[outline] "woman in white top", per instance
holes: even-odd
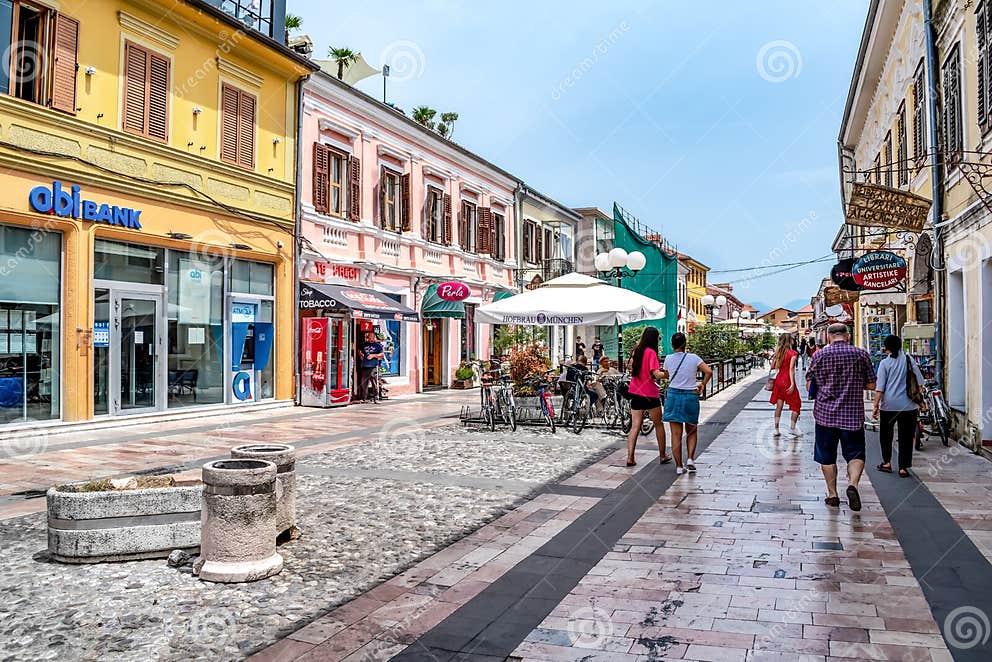
[[[699,398],[712,376],[712,369],[697,355],[686,351],[686,336],[682,333],[676,333],[670,338],[674,352],[665,357],[663,370],[669,381],[664,404],[664,421],[669,423],[677,476],[684,472],[682,460],[682,444],[683,426],[686,433],[687,459],[685,465],[689,472],[696,472],[694,458],[698,437]],[[696,382],[697,371],[704,373],[702,383]]]

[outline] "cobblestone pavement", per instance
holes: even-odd
[[[316,618],[324,611],[362,593],[434,551],[454,542],[511,508],[545,484],[567,476],[610,452],[616,436],[590,430],[581,436],[563,433],[553,436],[536,429],[490,434],[450,425],[429,430],[418,425],[388,425],[372,440],[306,456],[299,463],[298,521],[304,537],[280,547],[285,560],[285,571],[271,580],[244,585],[209,585],[167,565],[164,560],[72,567],[44,561],[46,537],[43,513],[0,521],[0,544],[4,550],[5,566],[0,581],[0,660],[186,660],[190,659],[235,660]]]

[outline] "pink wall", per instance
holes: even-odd
[[[300,277],[307,280],[339,281],[327,266],[323,276],[316,271],[317,263],[358,266],[361,276],[349,282],[403,295],[408,306],[419,310],[423,293],[432,282],[456,279],[471,286],[471,303],[488,303],[498,289],[512,289],[515,264],[516,222],[513,202],[516,182],[502,172],[454,150],[448,141],[408,125],[390,109],[339,87],[317,75],[306,86],[301,147],[303,152],[301,201],[303,209],[302,233],[314,250],[303,249]],[[361,222],[316,212],[313,207],[313,143],[322,142],[361,159]],[[458,248],[458,213],[464,197],[505,216],[506,260],[499,262],[489,256],[468,255]],[[381,165],[410,174],[410,232],[396,233],[379,228],[378,194]],[[451,247],[423,240],[425,202],[428,182],[451,196],[453,241]],[[408,323],[409,383],[391,387],[396,394],[419,390],[422,367],[420,325]],[[460,342],[457,323],[451,321],[448,346],[448,381],[457,365]],[[477,339],[478,357],[488,357],[490,325],[478,325]]]

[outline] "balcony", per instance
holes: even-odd
[[[539,265],[514,270],[514,281],[518,287],[522,287],[535,284],[535,279],[542,283],[552,279],[574,272],[574,264],[569,260],[559,258],[543,259]]]
[[[282,43],[285,39],[284,34],[285,0],[203,0],[208,4],[213,6],[228,14],[244,25]]]

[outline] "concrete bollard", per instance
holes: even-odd
[[[294,446],[281,444],[252,444],[235,447],[231,451],[231,457],[237,459],[254,459],[265,460],[273,463],[277,466],[276,489],[276,525],[277,537],[288,532],[292,535],[295,529],[296,521],[296,474],[295,470],[296,450]]]
[[[276,465],[268,461],[251,459],[232,459],[207,462],[202,469],[203,491],[200,580],[227,583],[256,581],[280,573],[284,561],[276,551]]]

